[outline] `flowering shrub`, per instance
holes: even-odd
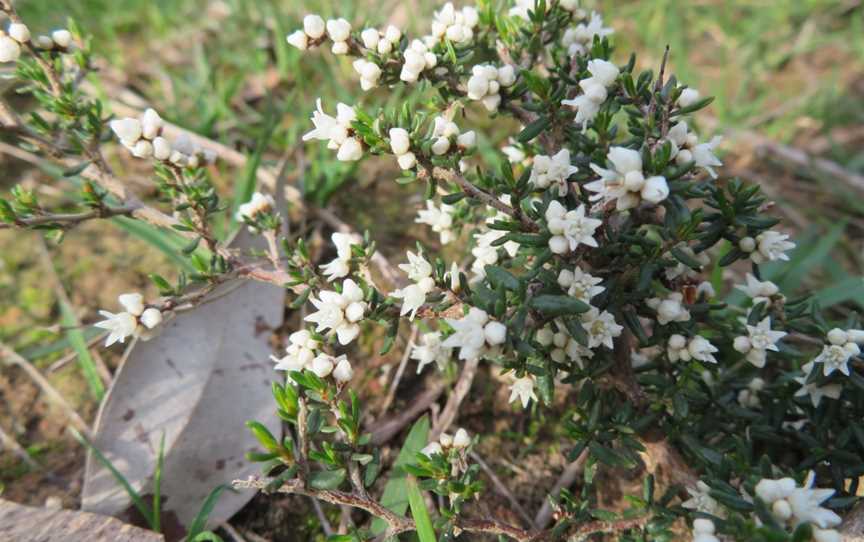
[[[311,306],[302,326],[289,336],[285,355],[272,358],[286,377],[272,386],[278,414],[292,429],[282,440],[257,421],[248,423],[264,450],[249,455],[273,478],[238,481],[236,485],[308,495],[327,502],[355,507],[383,520],[386,536],[417,529],[415,522],[383,506],[374,492],[383,461],[365,426],[349,348],[365,330],[380,326],[387,330],[382,355],[391,349],[401,328],[414,325],[424,330],[407,352],[419,371],[462,373],[447,404],[457,410],[481,361],[506,383],[512,408],[538,413],[566,404],[568,416],[542,416],[542,421],[569,440],[568,458],[584,465],[580,493],[564,489],[550,495],[555,525],[513,525],[504,518],[477,519],[470,504],[486,492],[471,448],[484,436],[447,428],[454,414],[406,467],[424,489],[438,495],[434,527],[443,536],[482,532],[521,540],[558,540],[604,532],[620,540],[673,540],[692,528],[693,540],[837,541],[841,517],[856,501],[864,447],[864,365],[859,353],[864,336],[857,319],[830,325],[809,296],[787,298],[760,273],[762,264],[785,261],[794,244],[767,212],[771,205],[758,188],[736,180],[718,181],[717,138],[705,141],[693,130],[690,115],[711,103],[668,73],[666,56],[657,71],[636,72],[635,59],[615,51],[601,16],[567,0],[518,0],[506,9],[492,0],[458,8],[449,3],[433,14],[430,34],[412,39],[396,28],[358,28],[347,20],[308,15],[286,42],[310,55],[322,48],[351,59],[362,92],[405,86],[418,97],[411,107],[369,111],[357,105],[316,103],[304,141],[324,141],[341,162],[388,154],[404,173],[398,182],[423,186],[426,200],[416,219],[438,235],[439,243],[407,252],[397,283],[386,288],[370,271],[376,259],[374,234],[332,233],[335,259],[320,265],[311,258],[303,237],[286,237],[278,197],[256,193],[234,217],[269,243],[266,257],[232,251],[215,235],[212,221],[226,209],[207,176],[207,166],[219,157],[185,139],[168,140],[159,114],[150,108],[139,118],[114,118],[76,85],[90,68],[88,43],[75,28],[35,40],[6,0],[0,2],[12,22],[0,39],[0,62],[17,61],[17,75],[46,111],[26,119],[4,110],[4,129],[54,159],[77,164],[69,175],[81,177],[81,212],[55,213],[43,208],[32,193],[18,187],[0,209],[7,225],[61,234],[81,221],[123,215],[173,229],[191,240],[186,253],[197,271],[174,284],[153,276],[164,297],[147,303],[137,293],[120,296],[121,313],[103,312],[108,345],[151,333],[179,307],[193,305],[223,281],[239,278],[282,284],[297,296],[291,307]],[[111,133],[135,157],[152,163],[160,196],[172,206],[170,214],[137,200],[107,166],[100,149]],[[643,491],[611,509],[602,508],[597,474],[626,472],[642,478]],[[479,135],[467,127],[491,114],[500,126],[521,125],[494,159],[476,156]],[[719,292],[733,287],[747,297],[742,305],[725,304]],[[741,284],[726,284],[723,268],[747,272]],[[337,540],[371,540],[370,530],[359,528]]]

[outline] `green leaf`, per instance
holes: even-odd
[[[330,490],[337,489],[346,478],[346,471],[343,467],[338,469],[332,470],[319,471],[312,473],[309,479],[309,485],[315,489],[326,490]]]
[[[63,171],[62,176],[65,177],[74,177],[78,175],[84,171],[91,163],[89,160],[79,164],[71,167]]]
[[[492,265],[487,265],[485,268],[486,276],[494,288],[502,287],[512,291],[518,291],[520,288],[520,281],[513,274],[501,267]]]
[[[522,143],[527,143],[539,135],[543,130],[547,128],[550,122],[549,117],[542,116],[527,125],[517,136],[517,140]]]
[[[153,477],[153,483],[154,491],[152,499],[153,520],[154,526],[153,530],[157,532],[161,532],[161,486],[164,462],[165,431],[163,430],[160,441],[156,464]]]
[[[408,506],[408,490],[406,482],[407,472],[403,469],[406,465],[414,463],[416,456],[427,444],[430,423],[427,416],[424,416],[414,423],[393,466],[392,471],[384,489],[380,504],[395,513],[400,515],[404,514]],[[374,535],[381,534],[387,527],[387,522],[377,517],[372,524],[371,529]]]
[[[588,305],[581,301],[572,297],[564,295],[547,295],[543,294],[532,298],[529,303],[530,307],[549,317],[556,317],[587,312],[590,308]]]
[[[163,253],[180,268],[190,273],[196,271],[188,259],[182,256],[181,249],[187,243],[186,239],[178,235],[137,220],[126,217],[113,217],[111,221],[134,236],[144,241]]]
[[[93,396],[100,402],[105,392],[104,386],[99,376],[94,359],[91,355],[85,338],[78,321],[72,309],[68,304],[61,300],[60,302],[61,316],[61,323],[67,329],[66,336],[70,344],[76,353],[78,362],[81,368],[84,377]]]
[[[212,531],[205,531],[199,533],[193,537],[190,536],[186,538],[190,542],[225,542],[222,538]]]
[[[436,542],[436,536],[431,521],[430,516],[422,495],[414,478],[410,477],[406,479],[408,493],[408,497],[412,516],[414,520],[416,529],[420,542]]]

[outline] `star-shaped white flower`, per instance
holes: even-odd
[[[534,391],[534,377],[530,375],[527,375],[523,377],[515,379],[510,388],[511,393],[508,401],[511,403],[518,399],[522,404],[523,408],[526,408],[532,399],[537,403],[538,399]]]
[[[425,333],[421,337],[420,344],[412,345],[410,358],[418,361],[417,373],[420,374],[425,366],[434,362],[438,365],[439,370],[444,370],[452,355],[451,349],[443,346],[440,332]]]
[[[549,241],[550,248],[553,252],[561,254],[575,250],[581,244],[591,247],[597,247],[598,243],[594,238],[594,234],[597,228],[602,224],[602,220],[587,217],[584,204],[580,205],[577,209],[568,211],[559,201],[553,200],[549,204],[545,214],[548,228],[552,236]]]
[[[582,323],[588,335],[588,348],[592,349],[602,345],[611,349],[614,347],[613,339],[620,336],[624,326],[617,324],[612,314],[607,311],[600,312],[596,307],[592,307],[589,311],[581,315]]]
[[[347,345],[359,335],[360,329],[358,322],[364,318],[366,308],[366,304],[363,300],[363,293],[359,286],[351,278],[343,281],[342,293],[324,290],[319,293],[319,298],[311,297],[310,300],[318,311],[307,316],[305,320],[316,324],[316,332],[328,331],[330,334],[335,333],[340,344]]]
[[[605,288],[598,285],[603,282],[600,277],[595,277],[583,271],[580,267],[576,266],[573,271],[566,269],[561,270],[558,276],[558,282],[561,287],[567,290],[568,295],[587,303],[595,296],[605,291]]]

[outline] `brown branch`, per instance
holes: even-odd
[[[441,433],[445,432],[450,426],[457,416],[460,405],[467,395],[470,389],[476,374],[479,364],[479,357],[466,361],[454,388],[453,392],[450,396],[436,424],[430,432],[429,437],[430,442],[437,440]]]
[[[24,218],[17,218],[13,223],[4,223],[0,224],[0,229],[23,228],[46,225],[55,224],[63,229],[69,229],[87,220],[108,218],[116,216],[131,216],[136,209],[126,206],[110,207],[112,206],[105,206],[90,211],[75,213],[47,213]]]

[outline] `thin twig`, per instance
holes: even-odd
[[[507,499],[511,506],[515,509],[526,524],[530,526],[534,523],[525,509],[521,505],[512,493],[479,454],[472,450],[469,454],[472,460],[476,462],[487,475],[498,492]]]
[[[439,418],[437,423],[430,432],[429,438],[430,442],[437,440],[440,435],[448,429],[455,419],[458,413],[459,407],[470,389],[476,374],[479,364],[479,357],[465,362],[463,369],[455,386],[453,392],[450,396]]]
[[[85,212],[75,213],[42,214],[30,217],[16,219],[14,223],[0,223],[0,229],[21,228],[45,225],[56,225],[64,229],[68,229],[85,221],[95,219],[102,219],[117,216],[131,216],[135,210],[134,208],[121,206],[117,207],[106,206],[101,208]]]
[[[571,486],[584,469],[584,465],[587,459],[587,450],[584,450],[576,460],[567,465],[549,493],[550,496],[557,496],[562,490]],[[538,511],[533,521],[533,525],[539,529],[545,529],[553,517],[553,508],[551,502],[547,497]]]
[[[20,459],[32,470],[38,470],[39,466],[26,451],[17,441],[14,437],[6,433],[0,425],[0,446],[9,450]]]
[[[396,391],[400,382],[411,353],[412,345],[415,340],[418,333],[418,328],[415,323],[411,328],[410,336],[406,344],[402,358],[381,407],[380,411],[381,415],[385,414],[395,398]]]

